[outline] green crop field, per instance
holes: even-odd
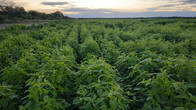
[[[43,24],[30,26],[20,25],[13,25],[0,30],[0,110],[192,110],[196,109],[196,19],[181,18],[165,19],[152,18],[148,19],[76,19],[52,21]]]

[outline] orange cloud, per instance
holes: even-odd
[[[70,14],[68,15],[72,14],[70,15],[79,14],[79,12],[75,12],[69,11],[67,12],[63,12],[63,14]]]

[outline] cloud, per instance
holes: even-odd
[[[155,7],[151,8],[147,8],[148,11],[157,11],[157,10],[165,8],[165,9],[173,7],[176,7],[176,4],[165,4],[167,5],[162,5]]]
[[[180,5],[191,5],[191,7],[196,7],[196,0],[176,0],[178,1],[173,1],[173,4],[175,2],[179,2]]]
[[[5,6],[10,6],[14,5],[14,2],[11,0],[0,0],[0,5]]]
[[[99,15],[103,15],[103,12],[105,14],[109,14],[113,13],[113,11],[108,9],[97,9],[83,8],[72,8],[68,9],[60,10],[64,12],[62,13],[67,13],[71,12],[75,14],[77,13],[79,15],[93,15],[94,14]]]
[[[164,5],[161,5],[161,7],[173,7],[177,5],[175,4],[168,4]]]
[[[196,0],[166,0],[168,3],[168,5],[172,5],[171,6],[173,5],[173,7],[178,6],[188,6],[194,8],[196,8]],[[163,0],[156,0],[159,1],[165,1]],[[162,7],[164,7],[163,5]],[[166,5],[167,6],[167,3]]]
[[[180,0],[185,4],[196,4],[196,0]]]
[[[81,13],[93,13],[94,12],[99,13],[108,12],[112,12],[112,10],[106,9],[97,9],[83,8],[72,8],[68,9],[64,9],[63,11],[73,11]]]
[[[103,13],[81,13],[73,15],[69,15],[70,17],[79,18],[129,18],[144,17],[175,17],[173,16],[182,17],[196,17],[196,13],[190,11],[184,12],[185,11],[181,11],[179,12],[113,12],[108,14],[107,12],[107,14]]]
[[[183,6],[184,5],[193,5],[191,7],[195,8],[196,6],[196,0],[181,0]]]
[[[156,12],[161,11],[193,11],[194,8],[196,8],[196,0],[172,0],[170,1],[166,4],[153,7],[149,8],[146,8],[147,11],[158,11]],[[163,0],[158,0],[161,1]]]
[[[73,17],[79,18],[92,17],[90,18],[99,17],[107,17],[107,16],[112,14],[114,11],[107,9],[97,9],[83,8],[72,8],[68,9],[60,10],[64,12],[62,13],[65,13],[66,16],[67,15]],[[66,14],[67,12],[71,12],[76,13],[78,14]]]
[[[112,0],[115,1],[126,1],[125,4],[133,3],[136,7],[123,7],[117,8],[118,4],[113,6],[115,7],[113,8],[105,7],[94,9],[96,8],[90,5],[92,4],[96,3],[90,0],[39,0],[12,0],[10,1],[14,1],[17,5],[26,7],[24,8],[27,9],[33,9],[39,11],[47,12],[56,10],[60,10],[61,11],[66,15],[77,18],[89,18],[87,17],[95,18],[97,17],[102,18],[123,17],[121,18],[132,17],[156,17],[160,16],[164,17],[175,16],[183,16],[187,17],[188,16],[192,16],[196,17],[196,0]],[[48,9],[50,11],[44,11],[44,10]],[[24,5],[25,4],[20,5],[22,3],[27,3]],[[142,4],[147,4],[143,6]],[[4,1],[5,0],[0,0],[0,1]],[[89,4],[89,5],[86,5],[86,3]],[[108,1],[113,1],[111,0],[110,0]],[[101,5],[99,4],[98,4],[96,5]],[[103,4],[104,6],[104,1]],[[140,5],[138,4],[141,3]],[[102,7],[102,3],[101,6]]]
[[[59,5],[66,5],[70,3],[66,2],[41,2],[41,4],[46,5],[54,6]]]
[[[66,16],[68,16],[76,18],[127,18],[144,17],[171,17],[175,16],[182,17],[196,17],[196,13],[191,11],[181,11],[171,12],[167,11],[157,12],[152,11],[142,12],[123,12],[117,11],[106,9],[97,9],[81,8],[73,8],[69,9],[64,9],[63,12],[64,12]],[[66,12],[74,12],[78,14],[66,14]],[[173,7],[170,5],[166,6],[164,7]]]

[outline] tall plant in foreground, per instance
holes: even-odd
[[[123,110],[127,109],[127,100],[125,96],[123,91],[118,83],[119,78],[117,73],[115,69],[101,58],[99,59],[94,58],[82,63],[81,68],[77,75],[79,79],[78,78],[77,83],[79,86],[77,92],[77,96],[74,101],[74,104],[78,105],[79,109],[90,110],[116,110],[120,109]]]

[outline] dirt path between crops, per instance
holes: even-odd
[[[12,25],[16,24],[20,24],[28,26],[30,26],[34,24],[35,25],[37,25],[45,23],[50,21],[52,20],[41,20],[39,21],[26,21],[14,23],[6,23],[0,24],[0,30]]]

